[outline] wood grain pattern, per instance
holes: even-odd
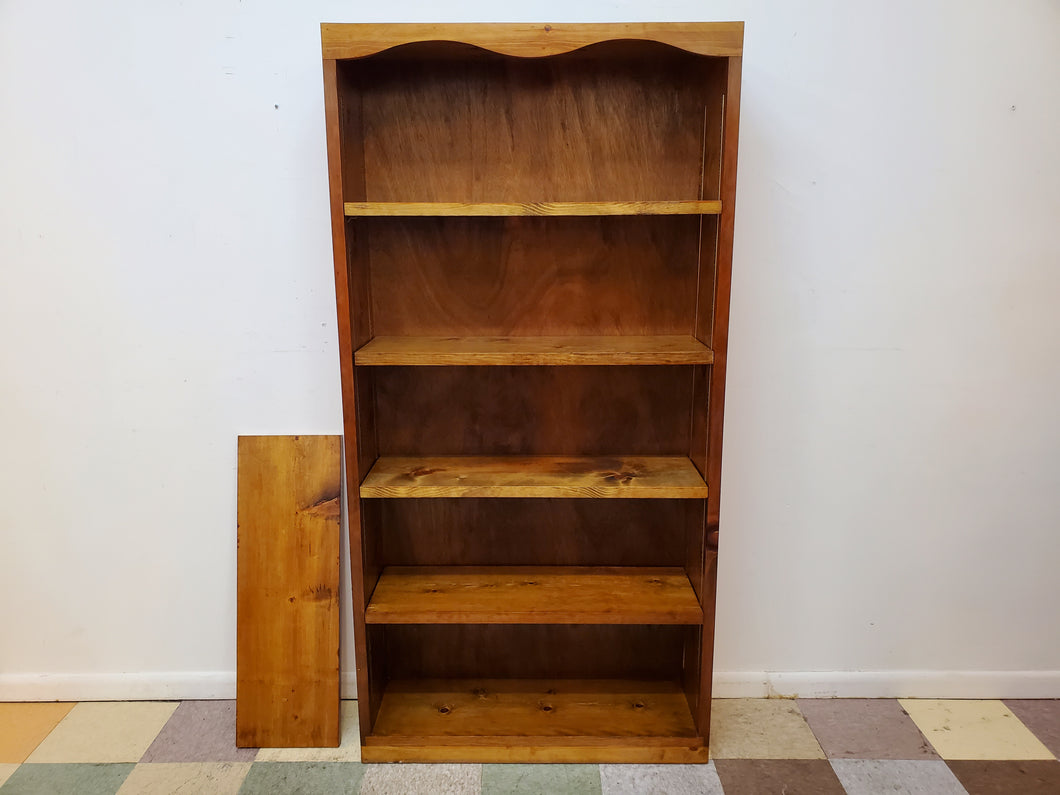
[[[400,457],[380,457],[361,485],[361,498],[498,497],[535,497],[705,499],[708,495],[706,485],[688,458],[679,456],[622,457],[519,456]]]
[[[711,350],[693,337],[677,335],[653,336],[580,336],[474,337],[404,337],[386,336],[374,338],[356,352],[355,359],[357,365],[445,366],[450,365],[648,365],[709,364],[713,359]]]
[[[430,57],[400,57],[347,62],[345,67],[362,85],[366,201],[510,204],[565,202],[669,202],[719,198],[701,195],[703,117],[710,76],[725,66],[723,59],[707,59],[643,41],[631,53],[628,44],[615,56],[615,42],[581,52],[538,60],[511,59],[452,43],[445,52],[432,51]]]
[[[708,505],[707,533],[718,530],[720,511],[720,491],[727,355],[733,245],[742,62],[739,57],[729,58],[726,89],[721,172],[721,191],[726,204],[725,210],[719,219],[711,341],[716,353],[715,362],[710,371],[707,453],[707,481],[714,490],[714,497]]]
[[[505,746],[520,741],[530,745],[605,745],[609,740],[638,738],[673,746],[694,744],[699,738],[680,687],[667,681],[595,680],[521,680],[484,678],[465,680],[394,680],[387,688],[373,734],[366,745],[393,745],[411,742],[441,743],[445,737],[457,744]]]
[[[467,43],[506,55],[522,57],[537,57],[561,54],[598,43],[616,39],[656,41],[694,53],[709,56],[729,56],[742,54],[743,22],[708,22],[704,23],[518,24],[464,24],[414,23],[390,24],[364,23],[325,23],[320,26],[323,58],[361,58],[395,47],[417,42],[454,41]]]
[[[357,235],[346,236],[353,229],[347,224],[343,211],[343,198],[364,199],[363,124],[361,118],[361,94],[336,61],[325,59],[323,63],[323,83],[336,299],[336,314],[343,412],[346,494],[349,549],[362,549],[362,521],[358,489],[361,479],[357,414],[357,394],[353,352],[371,337],[366,230]],[[350,558],[354,610],[353,629],[359,724],[362,734],[370,731],[372,713],[378,709],[378,700],[374,698],[368,664],[367,639],[363,616],[366,594],[375,583],[365,576],[361,555]]]
[[[455,745],[427,744],[435,738],[417,738],[415,744],[405,745],[370,744],[361,748],[361,758],[364,763],[502,763],[647,764],[705,764],[709,762],[709,748],[698,739],[673,747],[662,739],[656,743],[636,737],[635,744],[625,744],[620,741],[580,745],[543,745],[526,738],[505,738],[509,745],[497,746],[480,744]]]
[[[635,449],[639,455],[685,455],[688,448],[688,422],[691,400],[686,366],[507,367],[452,366],[448,367],[363,367],[375,376],[375,408],[378,448],[383,456],[532,455],[573,455],[610,456]]]
[[[241,747],[279,747],[338,746],[339,742],[339,664],[340,436],[240,436],[238,442],[237,665],[237,744]]]
[[[704,614],[682,568],[545,567],[386,567],[365,612],[366,623],[421,624],[444,623],[551,624],[700,624]]]
[[[613,216],[636,215],[712,215],[721,213],[721,201],[645,201],[489,203],[429,202],[345,202],[344,209],[346,216],[355,217],[423,216],[492,217],[531,216]]]
[[[375,336],[623,336],[692,335],[695,320],[699,218],[692,216],[641,216],[635,217],[530,218],[383,218],[350,220],[351,227],[370,227],[371,295]]]

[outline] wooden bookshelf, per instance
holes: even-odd
[[[343,403],[359,722],[364,761],[483,762],[707,762],[722,440],[743,23],[614,25],[322,25],[322,49]]]

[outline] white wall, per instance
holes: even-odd
[[[1048,0],[1018,2],[637,2],[535,3],[465,2],[443,11],[435,2],[115,2],[0,1],[0,699],[232,696],[235,641],[235,437],[241,433],[341,432],[317,23],[321,21],[587,21],[747,19],[727,418],[717,660],[719,695],[783,692],[877,695],[1060,696],[1060,576],[1060,237],[1056,232],[1060,203],[1060,6]]]

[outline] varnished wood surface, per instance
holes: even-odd
[[[711,350],[692,336],[661,335],[657,336],[530,336],[508,337],[375,337],[355,353],[355,360],[358,365],[444,366],[449,365],[644,365],[709,364],[713,359]]]
[[[236,743],[242,747],[295,747],[334,746],[339,745],[339,672],[340,436],[240,436],[238,442],[237,673]]]
[[[401,216],[462,216],[473,217],[542,216],[613,216],[636,215],[713,215],[721,213],[721,201],[637,201],[569,202],[491,203],[428,202],[346,202],[344,208],[345,214],[350,217]]]
[[[532,567],[389,567],[385,568],[365,612],[366,623],[418,624],[423,623],[570,624],[701,624],[704,614],[683,568]]]
[[[699,739],[683,694],[678,685],[667,681],[483,679],[459,680],[396,680],[389,682],[372,735],[366,738],[366,745],[446,744],[502,747],[516,744],[548,746],[605,746],[619,739],[675,747],[696,744]]]
[[[560,54],[609,40],[647,40],[661,42],[690,52],[708,56],[729,56],[742,54],[743,22],[704,22],[698,23],[521,23],[487,24],[391,23],[325,23],[320,26],[323,58],[362,58],[397,46],[418,42],[451,41],[464,42],[502,54],[523,57],[537,57]]]
[[[323,60],[323,80],[336,305],[336,320],[340,362],[345,457],[350,463],[358,460],[358,430],[356,416],[356,396],[353,352],[371,336],[369,305],[367,298],[368,270],[363,235],[356,239],[346,236],[347,226],[343,210],[343,198],[362,199],[364,195],[364,170],[360,96],[339,73],[335,60]],[[351,581],[354,607],[353,634],[360,732],[370,731],[372,713],[379,705],[373,697],[367,659],[367,642],[363,617],[366,583],[360,556],[351,558]],[[349,549],[360,549],[362,544],[359,492],[360,474],[358,465],[347,465],[345,469]]]
[[[447,202],[478,204],[713,201],[720,197],[702,193],[703,123],[711,76],[724,67],[722,59],[705,59],[650,42],[640,43],[637,55],[613,47],[620,42],[546,59],[512,59],[454,44],[429,58],[371,59],[341,64],[362,88],[366,197],[367,202]]]
[[[376,435],[381,456],[440,456],[565,455],[608,456],[631,450],[643,456],[671,456],[687,454],[691,386],[687,367],[673,366],[536,366],[453,366],[445,367],[364,367],[357,370],[374,374]]]
[[[631,217],[533,218],[378,218],[347,221],[350,235],[367,234],[370,252],[372,317],[375,336],[687,336],[693,333],[696,305],[699,218],[691,216],[643,216]]]
[[[383,630],[390,660],[389,673],[395,679],[473,678],[485,674],[500,679],[643,679],[677,681],[682,677],[684,646],[697,627],[686,625],[542,624],[390,624],[371,626]]]
[[[368,500],[363,504],[380,508],[378,520],[370,526],[375,554],[388,565],[490,565],[685,566],[687,537],[702,533],[704,500],[611,500],[510,498],[452,499],[400,499]]]
[[[708,496],[706,484],[687,457],[673,456],[576,457],[572,456],[502,456],[398,457],[380,457],[361,485],[361,498],[498,497],[536,497],[704,499]]]
[[[515,763],[634,764],[705,764],[709,762],[709,748],[698,739],[677,745],[669,745],[663,737],[657,744],[637,737],[628,744],[620,741],[590,745],[543,745],[527,738],[501,738],[507,745],[452,745],[429,744],[434,738],[417,739],[416,744],[404,745],[371,744],[360,749],[363,763]]]

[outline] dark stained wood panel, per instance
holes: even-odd
[[[431,624],[438,623],[477,624],[702,624],[703,612],[683,568],[526,567],[456,567],[434,566],[430,567],[385,567],[366,610],[365,619],[368,624]]]
[[[391,674],[396,679],[470,678],[487,671],[495,678],[630,678],[678,681],[682,674],[682,646],[697,628],[680,625],[481,624],[393,624],[384,626],[387,646],[392,659]]]
[[[584,455],[619,456],[631,450],[641,455],[687,455],[692,383],[688,367],[669,366],[649,367],[495,367],[392,367],[358,368],[375,374],[378,447],[381,456],[532,455]],[[414,424],[406,420],[411,416],[418,418]]]
[[[379,557],[388,565],[466,565],[685,566],[690,536],[702,535],[703,500],[635,500],[533,499],[507,498],[481,499],[444,499],[390,499],[366,501],[365,505],[379,506],[378,524],[373,525]]]
[[[236,743],[242,747],[299,747],[339,745],[339,593],[341,438],[337,436],[240,436],[238,442],[237,681]]]
[[[383,218],[348,220],[354,236],[362,225],[369,232],[373,329],[376,336],[443,336],[692,335],[696,311],[699,219],[692,216],[645,216],[622,218]]]
[[[473,58],[446,57],[368,60],[348,64],[362,84],[367,201],[491,203],[658,201],[717,199],[700,193],[703,150],[703,121],[709,75],[723,67],[722,62],[678,52],[664,45],[644,43],[637,58],[608,59],[606,46],[543,60],[520,60],[479,53]],[[448,48],[454,55],[469,48],[455,43]]]

